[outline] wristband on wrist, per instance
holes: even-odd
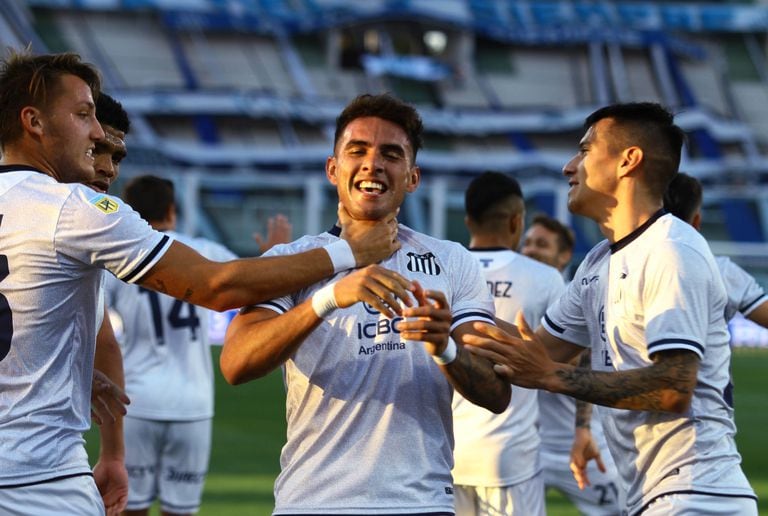
[[[432,357],[435,362],[439,365],[446,365],[451,363],[457,358],[458,354],[458,349],[456,344],[452,338],[449,338],[446,347],[440,355],[433,355]]]
[[[335,282],[332,282],[315,292],[312,297],[311,303],[313,309],[319,318],[323,319],[337,308],[338,308],[334,293]]]
[[[323,247],[328,254],[331,260],[334,270],[334,274],[348,269],[352,269],[356,267],[356,261],[350,245],[346,240],[341,239]]]

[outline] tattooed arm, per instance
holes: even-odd
[[[655,353],[649,366],[632,370],[604,372],[587,369],[553,361],[539,335],[548,333],[542,328],[535,334],[523,321],[517,325],[523,338],[513,336],[498,328],[487,325],[474,325],[482,336],[467,336],[467,342],[471,351],[496,363],[495,371],[513,384],[529,388],[536,388],[564,394],[592,403],[626,409],[683,413],[688,410],[697,378],[699,359],[694,352],[683,350],[669,350]]]
[[[492,363],[486,359],[464,351],[462,343],[465,336],[474,332],[471,322],[457,326],[450,335],[456,343],[457,351],[456,358],[448,364],[439,366],[442,371],[454,388],[468,400],[496,413],[501,413],[508,407],[511,395],[511,386],[494,372]],[[452,314],[444,294],[439,291],[423,290],[418,282],[414,282],[414,296],[419,306],[403,309],[403,316],[407,318],[399,323],[401,338],[423,342],[428,353],[436,357],[444,352],[448,344]],[[516,334],[515,327],[499,321]]]

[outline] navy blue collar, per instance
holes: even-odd
[[[28,165],[16,164],[10,164],[8,165],[0,165],[0,173],[11,172],[23,170],[35,171],[44,174],[44,172],[34,167]]]
[[[654,222],[667,213],[663,207],[655,213],[644,223],[629,234],[611,245],[610,248],[612,254],[617,252],[628,245],[637,238],[651,226]]]
[[[341,233],[341,229],[338,225],[334,224],[328,231],[329,234],[339,237]]]
[[[471,251],[483,251],[481,252],[490,251],[507,251],[511,250],[505,247],[469,247],[468,249]]]

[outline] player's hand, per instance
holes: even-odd
[[[579,487],[582,491],[586,486],[591,486],[587,472],[587,466],[590,460],[595,460],[600,471],[606,473],[606,468],[602,460],[600,452],[593,438],[590,430],[586,428],[576,428],[573,445],[570,454],[570,468]]]
[[[356,270],[339,280],[335,285],[333,291],[337,306],[343,308],[350,306],[358,302],[367,303],[389,318],[402,314],[401,302],[410,307],[413,303],[409,294],[414,288],[411,282],[396,272],[387,269],[377,265],[370,265],[364,268]]]
[[[379,262],[387,258],[400,248],[400,244],[397,238],[398,227],[396,217],[400,210],[381,221],[367,221],[353,219],[340,202],[338,208],[338,218],[341,229],[341,237],[348,242],[355,257],[357,267],[361,267]]]
[[[124,461],[120,460],[111,460],[100,459],[94,467],[93,472],[95,482],[102,497],[105,507],[107,516],[116,516],[122,513],[125,509],[127,502],[129,486],[128,485],[128,476]]]
[[[430,290],[424,290],[418,282],[413,281],[414,288],[413,294],[419,306],[404,309],[402,314],[405,319],[398,324],[402,339],[424,342],[428,354],[435,356],[441,354],[445,349],[449,339],[452,316],[449,305],[443,292]]]
[[[486,358],[495,364],[494,371],[509,383],[528,388],[546,389],[555,376],[556,363],[551,360],[547,351],[523,317],[522,312],[517,312],[515,324],[522,338],[515,336],[499,327],[484,323],[474,322],[473,327],[479,335],[467,334],[464,339],[465,349],[473,353]]]
[[[91,397],[91,411],[92,417],[96,423],[100,425],[106,421],[115,422],[117,415],[124,416],[127,412],[126,405],[130,404],[130,400],[123,390],[113,382],[103,373],[97,369],[93,369],[93,373]]]
[[[292,240],[292,226],[288,218],[281,213],[273,217],[269,217],[267,221],[267,230],[266,239],[258,232],[252,234],[254,240],[259,246],[259,250],[261,255],[275,245],[287,243]]]

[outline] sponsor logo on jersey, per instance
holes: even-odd
[[[119,204],[105,195],[94,198],[90,202],[99,209],[106,214],[110,214],[115,213],[119,210]]]
[[[412,272],[420,272],[429,275],[439,275],[441,271],[440,267],[436,262],[435,255],[431,252],[421,255],[411,252],[407,252],[408,260],[407,269]]]
[[[380,336],[384,336],[391,335],[398,339],[400,332],[398,324],[403,321],[403,317],[396,317],[392,319],[382,318],[380,312],[369,304],[363,303],[364,309],[368,314],[377,316],[376,320],[370,320],[363,322],[357,322],[357,336],[359,340],[371,341]],[[405,342],[397,340],[382,342],[374,342],[360,345],[357,355],[372,355],[380,351],[396,351],[405,349]]]
[[[595,275],[590,277],[589,278],[585,277],[581,279],[581,284],[585,286],[597,281],[599,281],[599,275]]]

